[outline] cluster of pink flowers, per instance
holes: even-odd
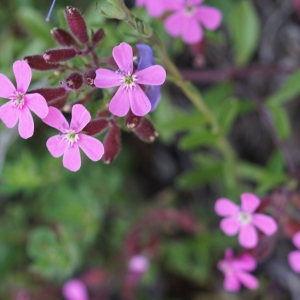
[[[222,19],[222,14],[218,9],[203,5],[202,4],[204,0],[162,0],[158,1],[148,0],[137,0],[136,5],[139,7],[145,5],[150,15],[154,17],[159,17],[166,11],[173,11],[165,20],[165,28],[170,35],[174,37],[181,36],[184,42],[188,44],[194,44],[199,42],[203,39],[204,33],[201,25],[210,30],[215,30],[220,26]]]

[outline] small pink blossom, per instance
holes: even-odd
[[[49,107],[49,112],[46,118],[42,119],[46,124],[59,130],[61,134],[49,138],[46,144],[49,151],[54,157],[59,157],[63,155],[63,163],[64,167],[74,172],[79,170],[81,165],[81,161],[79,148],[81,148],[86,155],[93,161],[99,161],[104,153],[104,148],[101,142],[95,138],[92,137],[85,134],[80,133],[83,128],[88,124],[91,119],[90,114],[84,106],[80,104],[77,104],[72,107],[72,117],[70,126],[61,112],[57,108]]]
[[[136,5],[137,7],[146,6],[148,12],[150,16],[154,17],[159,17],[167,10],[172,10],[172,9],[174,5],[174,0],[161,0],[157,1],[153,0],[137,0],[136,3]]]
[[[26,61],[22,60],[14,62],[13,67],[13,71],[16,79],[17,89],[14,86],[10,80],[4,75],[0,73],[0,97],[11,100],[0,107],[0,118],[8,128],[13,128],[19,120],[18,130],[21,137],[26,139],[32,136],[34,132],[34,125],[33,118],[30,111],[33,111],[39,118],[45,118],[48,112],[48,107],[46,101],[43,96],[37,93],[26,94],[28,88],[32,77],[31,69]]]
[[[167,31],[170,35],[175,37],[182,36],[183,41],[189,44],[194,44],[200,42],[203,38],[204,35],[203,30],[200,24],[210,30],[216,30],[220,25],[222,20],[222,16],[221,12],[217,9],[212,7],[201,5],[204,0],[174,0],[173,8],[175,4],[175,12],[165,19],[165,27]]]
[[[288,260],[290,264],[291,267],[295,272],[300,273],[300,235],[300,231],[294,235],[292,240],[294,245],[299,249],[299,250],[292,251],[288,256]]]
[[[239,241],[240,245],[246,248],[251,248],[255,247],[258,243],[258,235],[255,227],[261,230],[264,234],[269,235],[273,235],[277,230],[277,224],[273,218],[264,214],[254,213],[260,204],[260,200],[253,194],[247,193],[241,194],[241,208],[237,205],[231,201],[225,198],[218,199],[215,204],[215,211],[218,215],[226,217],[221,221],[220,226],[224,233],[229,236],[237,234],[239,231]]]
[[[141,255],[134,255],[130,260],[128,264],[128,269],[133,272],[141,273],[145,273],[147,270],[149,266],[149,262],[147,258],[145,256]]]
[[[140,116],[146,115],[151,109],[151,104],[149,99],[139,84],[156,86],[163,84],[166,78],[166,73],[163,67],[158,65],[154,65],[136,72],[133,71],[133,54],[132,47],[128,44],[123,42],[118,46],[114,47],[113,52],[113,57],[119,68],[117,72],[105,69],[101,69],[96,70],[96,77],[94,81],[95,85],[100,88],[107,88],[120,86],[118,90],[110,102],[109,107],[110,112],[115,115],[121,117],[126,115],[130,108],[135,115]]]
[[[252,290],[257,289],[259,285],[257,278],[247,272],[255,270],[257,264],[255,259],[249,254],[245,254],[238,258],[233,259],[233,253],[232,249],[227,249],[225,252],[225,258],[218,263],[218,267],[224,274],[225,278],[224,283],[224,288],[228,291],[235,292],[240,291],[241,283],[246,287]]]
[[[86,287],[83,282],[77,279],[73,279],[68,281],[64,284],[62,291],[63,296],[68,300],[87,300],[89,299]]]

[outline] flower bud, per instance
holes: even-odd
[[[51,31],[51,33],[53,37],[58,44],[62,46],[73,46],[78,47],[77,43],[71,34],[65,30],[60,28],[53,28]]]
[[[107,119],[103,118],[99,118],[91,121],[83,128],[83,132],[88,135],[95,135],[99,134],[105,130],[108,126],[109,123],[108,123]]]
[[[48,106],[52,106],[57,108],[58,109],[62,109],[65,105],[67,102],[67,100],[69,95],[68,93],[63,97],[52,100],[48,102]]]
[[[49,102],[56,99],[63,97],[66,95],[66,91],[64,88],[60,87],[58,88],[41,88],[29,91],[28,93],[38,93],[44,97],[47,102]]]
[[[126,15],[124,11],[118,6],[117,5],[113,5],[106,3],[107,4],[103,4],[100,9],[100,13],[107,18],[117,19],[121,20],[125,19]]]
[[[141,139],[146,142],[153,142],[158,135],[158,134],[152,124],[149,120],[145,118],[141,118],[139,125],[134,129],[135,134]]]
[[[113,124],[111,124],[108,132],[105,138],[104,143],[104,148],[105,150],[103,158],[104,163],[108,164],[112,162],[116,157],[120,149],[120,135],[121,133],[120,128]]]
[[[34,69],[35,70],[44,71],[51,70],[59,68],[60,65],[59,64],[51,63],[46,62],[42,55],[31,55],[33,56],[28,56],[24,57],[24,60],[29,64],[30,68]]]
[[[135,18],[135,22],[137,31],[141,34],[146,37],[151,37],[153,35],[153,31],[151,27],[148,24],[141,20],[137,18]]]
[[[46,62],[50,63],[54,63],[66,61],[75,57],[76,55],[76,50],[73,48],[64,48],[60,49],[52,49],[45,52],[43,56]]]
[[[80,13],[76,8],[69,6],[67,6],[65,10],[66,14],[66,17],[68,25],[71,31],[78,40],[79,41],[85,45],[88,41],[88,35],[85,21],[84,20]]]
[[[97,45],[104,37],[105,35],[104,30],[101,28],[99,29],[94,33],[92,35],[92,42],[93,46]]]
[[[84,82],[87,86],[94,87],[95,87],[94,82],[95,77],[96,79],[96,73],[94,69],[91,69],[87,71],[84,75]]]
[[[83,78],[81,74],[76,72],[74,72],[67,76],[66,81],[67,86],[72,90],[74,91],[79,89],[82,86],[83,82]]]
[[[126,127],[130,129],[132,129],[136,128],[139,124],[142,118],[139,116],[134,115],[131,110],[130,110],[126,116],[125,123]]]

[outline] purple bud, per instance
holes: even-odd
[[[49,63],[54,63],[66,61],[71,59],[75,57],[76,55],[77,54],[75,49],[73,48],[63,48],[59,49],[52,49],[45,52],[43,56],[44,60]]]
[[[105,34],[103,29],[101,28],[99,29],[94,33],[92,35],[92,42],[93,46],[95,46],[104,38]]]
[[[34,69],[35,70],[44,71],[51,70],[59,68],[60,65],[59,64],[51,63],[46,62],[42,55],[31,55],[33,56],[28,56],[24,57],[24,60],[29,64],[30,68]]]
[[[86,85],[91,87],[95,87],[94,82],[95,77],[96,79],[96,73],[94,69],[91,69],[87,71],[84,75],[84,81]]]
[[[85,21],[84,20],[80,13],[77,9],[70,6],[67,6],[65,10],[66,14],[66,17],[68,25],[71,31],[74,35],[81,43],[86,44],[88,41],[88,35]]]
[[[91,136],[99,134],[107,128],[109,123],[108,123],[107,119],[103,118],[99,118],[91,121],[83,128],[83,132],[88,135],[92,135]]]
[[[72,90],[77,90],[82,86],[83,82],[83,78],[81,74],[76,72],[74,72],[67,76],[66,81],[67,86]]]
[[[48,102],[48,105],[51,106],[56,107],[58,109],[62,109],[65,105],[67,102],[67,101],[69,94],[67,93],[64,97],[55,99]]]
[[[51,33],[53,37],[59,45],[64,46],[73,46],[77,47],[78,46],[77,43],[71,34],[65,30],[60,28],[53,28],[51,31]]]
[[[105,150],[103,158],[104,163],[108,164],[112,162],[116,157],[120,149],[120,135],[121,133],[120,128],[113,124],[111,124],[108,132],[105,138],[104,143],[104,148]]]
[[[155,130],[154,126],[152,124],[148,119],[144,118],[142,118],[139,124],[134,130],[135,134],[141,139],[146,142],[153,142],[158,135],[158,134]]]
[[[58,98],[64,97],[66,95],[66,91],[64,88],[58,87],[60,88],[41,88],[29,91],[28,93],[38,93],[42,95],[45,99],[48,102],[54,100]]]
[[[130,109],[127,115],[126,114],[125,124],[127,128],[132,129],[136,128],[140,122],[141,121],[141,117],[139,116],[134,115]]]

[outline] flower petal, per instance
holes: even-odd
[[[192,17],[187,17],[189,18],[185,18],[184,23],[181,25],[183,26],[182,37],[183,41],[187,43],[188,44],[194,44],[200,42],[203,38],[204,34],[202,29],[196,18]]]
[[[145,4],[147,8],[149,15],[155,18],[158,17],[160,17],[166,9],[165,10],[164,1],[156,1],[150,0],[152,1],[147,1]],[[140,4],[139,6],[141,6]],[[137,5],[138,7],[138,4]]]
[[[61,112],[61,111],[54,107],[51,106],[47,109],[49,109],[48,114],[46,117],[42,119],[43,122],[52,127],[62,132],[63,132],[70,127],[67,121]]]
[[[72,279],[65,283],[62,290],[63,296],[68,300],[87,300],[89,299],[86,287],[82,281],[76,279]]]
[[[152,85],[156,86],[164,83],[166,78],[166,72],[164,68],[158,65],[154,65],[142,70],[136,72],[135,74],[137,78],[136,82],[139,84]]]
[[[254,290],[258,288],[259,284],[259,283],[256,277],[255,277],[251,274],[244,272],[237,272],[236,275],[237,279],[246,287],[249,289]]]
[[[133,68],[133,54],[132,47],[128,44],[124,42],[123,41],[120,45],[113,48],[113,55],[114,59],[121,71],[130,72],[130,74],[132,74]]]
[[[151,108],[151,104],[150,101],[142,89],[141,89],[139,85],[136,85],[136,89],[129,89],[128,92],[132,112],[137,116],[143,116],[150,112]]]
[[[246,248],[254,248],[258,243],[258,236],[256,231],[254,227],[251,224],[246,226],[241,226],[240,231],[239,237],[239,241],[240,245]]]
[[[0,98],[5,98],[9,99],[16,91],[16,90],[13,84],[12,83],[5,75],[1,74],[0,75]]]
[[[289,253],[288,258],[289,263],[291,267],[295,272],[300,273],[300,251],[293,251]]]
[[[239,225],[238,221],[236,217],[230,217],[226,218],[225,217],[222,221],[221,219],[220,226],[221,228],[225,234],[231,236],[237,234],[240,228],[240,223]]]
[[[48,115],[48,111],[49,111],[47,103],[44,97],[41,95],[37,93],[32,93],[34,94],[27,94],[24,96],[24,100],[26,104],[27,107],[32,111],[40,118],[44,118]]]
[[[252,223],[259,229],[264,233],[267,235],[273,235],[277,230],[277,224],[273,218],[269,216],[262,214],[255,214],[251,217],[253,217],[253,219]]]
[[[89,112],[83,105],[79,104],[75,104],[72,108],[72,117],[70,125],[70,128],[74,130],[74,131],[78,133],[79,132],[88,124],[91,119],[91,116]]]
[[[138,65],[138,70],[142,70],[151,66],[154,65],[154,57],[152,48],[149,45],[145,44],[136,44],[138,51],[140,57]]]
[[[231,264],[233,267],[233,268],[246,271],[252,271],[256,269],[257,263],[253,256],[250,256],[252,255],[245,253],[247,254],[243,254],[242,256],[231,262]]]
[[[220,26],[222,20],[222,16],[221,12],[217,9],[213,7],[206,6],[202,6],[197,9],[196,16],[201,23],[208,29],[210,30],[214,30]]]
[[[16,79],[17,87],[17,91],[18,91],[22,93],[26,93],[27,90],[31,81],[32,75],[32,73],[30,67],[27,62],[23,60],[18,60],[20,61],[16,61],[13,65],[13,71]]]
[[[236,277],[237,276],[231,275],[226,274],[225,276],[224,283],[224,289],[231,292],[236,292],[240,290],[240,283]]]
[[[34,123],[33,118],[31,114],[29,109],[25,106],[21,109],[20,108],[19,117],[19,123],[18,128],[20,136],[25,139],[29,138],[33,135],[34,131]]]
[[[187,2],[189,3],[187,4],[191,6],[200,4],[205,0],[188,0]]]
[[[119,86],[121,85],[122,77],[119,73],[114,72],[110,70],[100,68],[96,70],[96,77],[94,81],[95,86],[99,88],[108,88],[112,87]]]
[[[241,209],[243,212],[252,213],[257,209],[260,203],[260,202],[259,198],[255,195],[250,193],[244,193],[242,194],[241,195]]]
[[[129,93],[120,87],[114,96],[111,100],[109,104],[109,111],[113,114],[117,116],[121,117],[125,116],[128,112],[130,107]]]
[[[65,149],[65,152],[63,158],[63,166],[71,171],[75,172],[79,170],[81,166],[81,161],[79,148],[77,144],[73,144],[72,148],[67,146]]]
[[[64,154],[65,150],[68,146],[66,142],[67,141],[64,141],[60,135],[57,135],[52,137],[47,140],[46,145],[48,149],[52,156],[56,158],[61,156]]]
[[[13,108],[11,100],[0,107],[0,118],[3,122],[8,128],[13,128],[16,124],[19,118],[20,112],[20,110]]]
[[[181,35],[183,26],[182,25],[185,20],[185,17],[181,11],[177,11],[169,16],[170,17],[167,17],[164,24],[167,32],[172,36],[175,37]]]
[[[159,86],[148,86],[146,93],[146,94],[150,101],[151,105],[151,111],[154,111],[157,107],[162,97],[161,92],[161,87]]]
[[[216,214],[217,214],[220,216],[232,216],[237,214],[240,210],[239,206],[234,203],[228,199],[224,198],[221,198],[216,201],[214,209],[215,209]]]
[[[298,232],[294,235],[292,240],[294,245],[299,249],[300,249],[300,231]]]
[[[97,161],[101,159],[104,153],[104,148],[102,143],[97,139],[93,137],[87,135],[81,134],[77,135],[79,136],[78,145],[89,158],[93,161]]]

